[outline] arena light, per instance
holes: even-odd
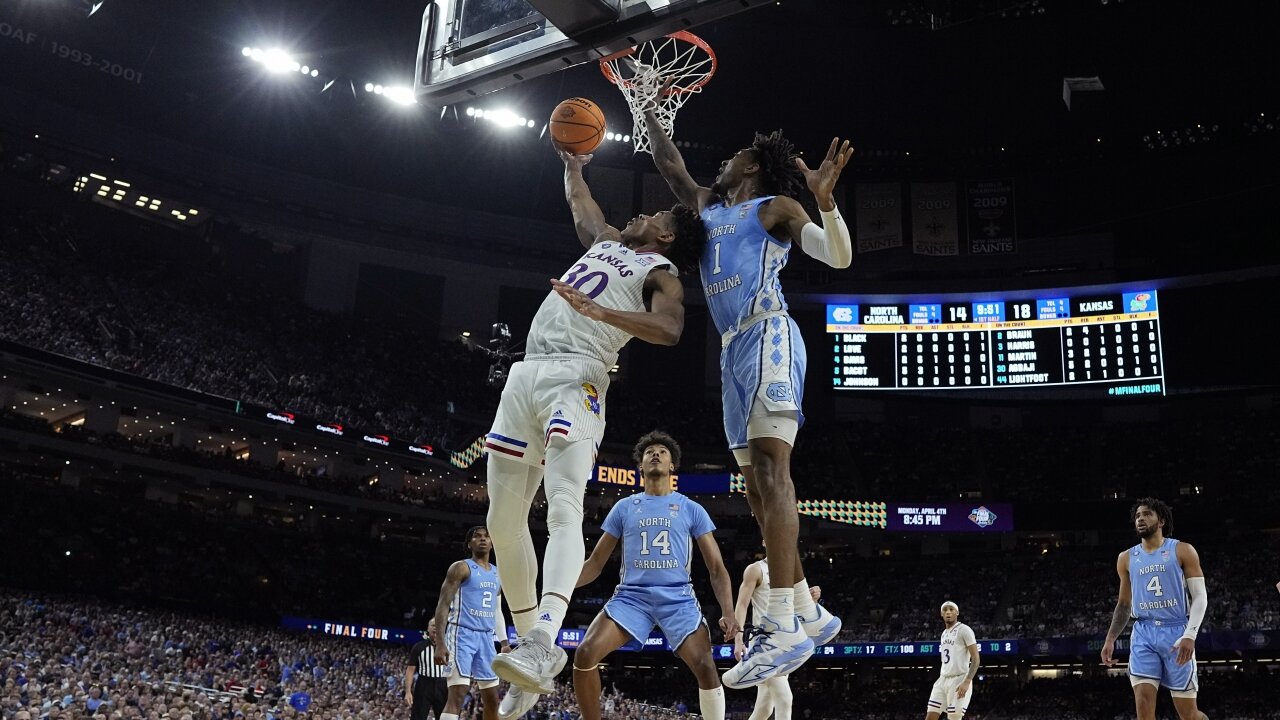
[[[414,92],[411,88],[403,86],[391,86],[383,89],[382,95],[398,105],[407,106],[416,104],[416,96]]]
[[[264,51],[253,48],[250,55],[255,61],[260,62],[269,73],[280,74],[287,72],[299,72],[302,66],[286,52],[278,48],[274,48]]]

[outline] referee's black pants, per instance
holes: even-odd
[[[433,710],[435,719],[439,720],[443,712],[448,696],[447,682],[446,678],[418,677],[415,682],[411,712],[411,720],[427,720],[427,709]]]

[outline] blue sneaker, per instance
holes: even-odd
[[[815,647],[828,644],[837,637],[842,627],[842,621],[831,613],[821,605],[815,603],[816,613],[813,617],[798,616],[805,634],[812,639]]]
[[[789,674],[799,667],[813,654],[815,648],[814,641],[805,633],[796,615],[789,619],[790,629],[785,629],[777,622],[765,614],[761,619],[758,629],[741,661],[723,674],[722,679],[724,686],[733,689],[742,689],[758,685],[773,677]]]

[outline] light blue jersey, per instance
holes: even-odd
[[[774,196],[766,196],[732,206],[716,203],[703,208],[701,217],[708,234],[707,244],[700,261],[701,278],[708,308],[717,329],[721,334],[745,328],[752,317],[767,313],[785,312],[787,308],[778,277],[789,256],[790,245],[773,237],[765,230],[758,216],[760,207]]]
[[[468,559],[467,563],[470,570],[470,577],[460,585],[455,597],[451,602],[449,622],[467,629],[492,633],[495,626],[495,614],[498,608],[501,587],[496,565],[492,563],[487,571],[474,560]]]
[[[1189,608],[1183,571],[1176,554],[1177,539],[1166,538],[1159,548],[1149,554],[1140,543],[1130,550],[1129,569],[1132,602],[1131,615],[1141,622],[1153,622],[1160,625],[1183,624],[1187,621]]]
[[[603,531],[621,540],[623,551],[620,586],[668,587],[687,585],[691,582],[690,573],[692,540],[716,529],[702,505],[677,492],[667,495],[636,494],[618,501],[611,509],[602,526]]]

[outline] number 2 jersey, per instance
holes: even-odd
[[[713,522],[700,504],[677,492],[665,495],[636,494],[615,502],[601,527],[605,532],[621,540],[623,551],[619,585],[652,587],[685,585],[691,582],[690,572],[692,540],[715,530]]]
[[[624,312],[645,312],[644,284],[648,274],[656,269],[663,269],[677,276],[677,269],[663,256],[656,253],[637,253],[625,247],[618,241],[610,240],[594,244],[560,279],[591,298],[601,306]],[[611,325],[593,320],[578,313],[553,290],[544,300],[532,321],[526,347],[527,355],[571,355],[589,357],[610,368],[616,363],[619,350],[631,339],[631,335]]]
[[[449,623],[466,629],[490,633],[494,632],[501,587],[496,564],[491,564],[487,570],[474,560],[467,559],[470,575],[467,580],[461,583],[450,605]]]
[[[1159,624],[1184,624],[1188,617],[1188,604],[1183,571],[1176,554],[1177,539],[1166,538],[1158,548],[1148,554],[1140,543],[1129,550],[1128,566],[1131,585],[1131,615],[1139,621],[1153,621]]]

